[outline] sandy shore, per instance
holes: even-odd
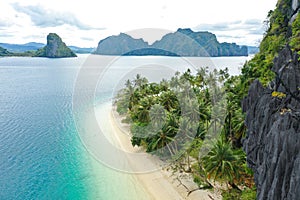
[[[189,191],[198,187],[192,180],[189,174],[172,173],[172,171],[162,167],[162,162],[157,158],[148,154],[145,156],[137,160],[130,157],[128,157],[129,162],[131,167],[138,170],[146,164],[148,166],[152,166],[154,170],[150,172],[140,173],[136,174],[139,181],[150,195],[153,199],[176,200],[186,199],[191,200],[204,200],[221,199],[221,195],[216,192],[213,192],[209,190],[197,190],[189,195],[188,194]],[[144,151],[136,147],[132,147],[130,139],[130,135],[128,125],[121,123],[121,118],[112,106],[109,116],[110,122],[112,127],[112,131],[113,137],[119,148],[129,153],[140,153]],[[180,177],[180,181],[176,178]]]

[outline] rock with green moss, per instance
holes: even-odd
[[[242,80],[248,83],[255,79],[262,81],[254,80],[243,103],[243,109],[246,113],[246,117],[245,124],[247,128],[246,138],[243,143],[244,149],[247,155],[247,163],[254,173],[254,178],[257,189],[257,200],[299,200],[300,196],[300,90],[300,61],[298,52],[300,47],[299,15],[300,9],[300,0],[279,0],[276,9],[269,13],[270,27],[265,36],[260,46],[260,53],[255,56],[242,70]],[[275,77],[270,82],[270,71],[272,70]],[[269,77],[268,80],[262,77]],[[265,87],[260,83],[264,83]]]
[[[60,58],[71,57],[77,57],[75,53],[68,47],[66,45],[59,36],[55,33],[49,33],[47,37],[47,45],[44,47],[38,50],[35,55],[37,57]]]

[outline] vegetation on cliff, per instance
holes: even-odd
[[[279,0],[274,11],[269,12],[269,28],[260,46],[260,53],[252,60],[244,66],[241,77],[243,90],[247,96],[244,100],[243,105],[243,109],[246,113],[247,136],[244,141],[244,148],[247,154],[247,162],[254,172],[255,182],[257,186],[257,199],[285,199],[294,200],[299,199],[300,191],[300,181],[299,177],[300,171],[299,163],[300,159],[299,143],[300,139],[300,128],[299,124],[300,114],[300,62],[300,16],[299,14],[300,4],[299,0]]]

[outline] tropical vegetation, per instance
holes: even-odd
[[[159,83],[149,83],[147,79],[137,75],[136,79],[132,81],[128,80],[125,87],[116,98],[117,109],[119,113],[127,116],[125,121],[131,124],[132,140],[133,145],[144,147],[147,152],[158,155],[163,159],[169,159],[182,170],[193,174],[194,180],[201,188],[208,188],[213,187],[215,181],[226,185],[227,189],[222,194],[224,199],[255,199],[255,188],[252,171],[246,166],[246,157],[242,149],[242,140],[246,132],[246,128],[244,124],[245,116],[242,110],[241,102],[247,94],[250,85],[256,78],[265,86],[272,88],[272,81],[276,75],[272,72],[273,61],[280,50],[289,45],[294,52],[300,53],[300,17],[299,13],[291,22],[291,12],[289,12],[291,1],[279,0],[275,10],[269,12],[266,21],[266,32],[260,46],[260,51],[249,61],[245,63],[239,76],[229,76],[227,69],[210,71],[206,68],[200,68],[195,72],[187,71],[183,73],[178,72],[169,80],[163,80]],[[273,87],[272,98],[286,98],[286,94],[276,91]]]
[[[253,187],[252,171],[246,167],[246,157],[244,153],[241,149],[241,140],[245,133],[244,118],[240,105],[240,92],[236,85],[238,81],[238,77],[230,77],[228,73],[228,69],[211,71],[207,68],[200,68],[195,72],[188,70],[183,73],[178,72],[169,80],[163,80],[158,83],[151,83],[144,77],[138,74],[134,80],[127,80],[125,87],[118,94],[116,98],[117,111],[122,115],[126,116],[125,122],[130,123],[132,136],[131,141],[133,146],[139,146],[144,148],[148,152],[156,155],[165,160],[169,160],[181,170],[194,175],[194,181],[199,184],[199,188],[209,188],[213,187],[215,181],[227,185],[228,189],[234,189],[240,191],[240,196],[245,188],[249,188],[248,193]]]

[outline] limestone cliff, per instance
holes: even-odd
[[[47,37],[47,45],[36,52],[35,56],[40,57],[56,58],[71,57],[76,57],[76,54],[68,47],[66,45],[59,36],[55,33],[49,33]]]
[[[248,164],[254,171],[258,195],[258,199],[268,199],[272,200],[281,199],[297,200],[300,196],[300,67],[297,54],[291,52],[290,48],[288,46],[280,52],[273,69],[278,75],[274,83],[273,88],[264,88],[257,80],[252,84],[249,90],[249,94],[245,100],[243,106],[244,110],[247,111],[246,123],[247,129],[247,136],[244,143],[244,148],[247,154],[247,160]]]
[[[296,24],[299,19],[299,0],[279,0],[275,11],[281,19],[276,16],[275,22],[280,22],[280,30],[274,23],[270,30],[278,30],[278,34],[285,43],[285,45],[279,49],[272,63],[272,70],[275,74],[275,78],[269,85],[265,87],[256,79],[250,87],[248,94],[243,103],[243,109],[246,113],[246,118],[245,123],[247,127],[247,135],[244,141],[244,149],[247,154],[247,159],[248,165],[254,170],[254,177],[257,188],[257,199],[282,200],[280,199],[295,200],[300,199],[300,73],[299,52],[300,36],[298,32],[299,28]],[[276,38],[276,32],[271,34],[267,33],[267,37]]]
[[[95,54],[108,55],[127,55],[142,56],[149,55],[172,56],[210,56],[214,57],[219,56],[248,56],[248,50],[246,46],[240,46],[234,43],[219,43],[215,35],[209,32],[195,32],[188,28],[184,29],[179,28],[176,32],[170,33],[163,36],[161,40],[157,41],[150,45],[142,39],[135,39],[128,35],[124,33],[122,33],[117,36],[111,36],[104,39],[99,42]]]

